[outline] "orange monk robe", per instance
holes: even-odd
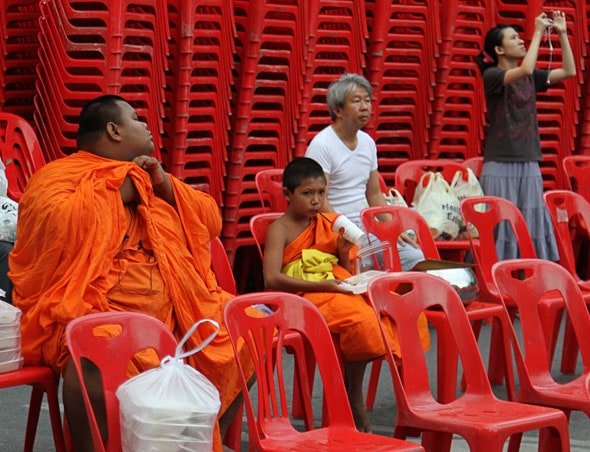
[[[220,392],[223,412],[240,391],[239,375],[229,337],[223,321],[223,308],[232,295],[221,290],[211,270],[209,242],[222,230],[218,206],[212,198],[171,177],[176,203],[176,208],[154,195],[149,175],[134,163],[109,160],[84,151],[47,164],[32,177],[19,205],[18,240],[10,257],[10,277],[14,284],[13,304],[22,310],[22,349],[26,364],[48,364],[60,373],[69,358],[64,333],[66,324],[72,319],[94,312],[125,310],[145,312],[159,318],[172,330],[179,340],[198,319],[209,318],[219,322],[221,329],[215,340],[198,353],[186,358],[188,362],[207,376]],[[150,276],[153,285],[162,284],[169,303],[162,303],[154,310],[151,298],[125,290],[126,306],[108,297],[109,293],[116,293],[121,283],[119,268],[121,252],[129,227],[129,209],[123,205],[119,190],[126,176],[131,177],[140,195],[135,214],[141,236],[147,240],[157,264]],[[211,333],[211,328],[203,328],[189,339],[185,349],[192,349]],[[254,370],[245,361],[247,372]]]
[[[361,295],[326,292],[308,292],[301,295],[312,302],[320,309],[324,316],[332,333],[338,334],[340,348],[345,358],[350,361],[367,360],[382,356],[385,352],[379,331],[378,321],[372,308],[367,300]],[[302,250],[307,249],[318,250],[328,254],[337,255],[337,244],[338,234],[332,230],[331,220],[335,218],[336,214],[326,214],[316,216],[299,236],[285,247],[283,257],[283,267],[302,258]],[[383,316],[381,320],[385,326],[385,330],[391,349],[396,357],[400,359],[399,339],[396,326],[389,318]],[[427,350],[429,346],[429,335],[426,317],[422,315],[419,321],[420,333],[424,349]],[[332,269],[335,278],[341,280],[351,276],[349,272],[337,263]]]

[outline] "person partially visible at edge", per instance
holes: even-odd
[[[316,160],[323,168],[328,184],[327,198],[322,211],[344,214],[358,226],[362,228],[360,213],[367,201],[369,206],[383,206],[387,204],[379,183],[377,152],[376,143],[368,134],[361,129],[367,125],[371,116],[372,103],[371,99],[372,87],[368,80],[359,74],[348,74],[343,75],[329,86],[327,94],[327,105],[333,124],[320,131],[311,141],[306,152],[305,156]],[[415,241],[402,233],[397,244],[403,270],[409,270],[425,258]]]
[[[12,282],[8,276],[8,265],[9,253],[13,250],[13,245],[16,239],[16,227],[18,216],[18,203],[8,197],[8,180],[6,175],[4,162],[0,158],[0,300],[12,304],[12,290],[13,286]]]
[[[215,434],[214,450],[222,450],[221,440],[240,403],[240,380],[235,358],[223,318],[224,305],[233,295],[221,290],[211,269],[210,241],[221,232],[221,220],[218,207],[212,197],[196,190],[166,173],[157,159],[151,156],[154,146],[151,133],[130,104],[120,96],[105,95],[88,102],[80,114],[77,141],[79,150],[71,155],[49,163],[32,176],[21,199],[17,242],[10,256],[10,276],[14,284],[13,303],[22,310],[22,351],[26,364],[47,364],[63,376],[63,400],[66,417],[77,451],[94,450],[77,375],[65,342],[65,326],[73,319],[92,313],[108,311],[141,312],[157,318],[166,324],[179,340],[197,320],[208,318],[219,322],[221,328],[215,339],[200,352],[187,358],[187,362],[205,375],[219,390],[222,404]],[[104,440],[108,435],[100,378],[95,367],[84,369],[90,379],[90,395],[100,408],[97,414]],[[187,342],[187,350],[195,347],[213,331],[208,327],[195,333]],[[141,369],[156,366],[158,362],[144,362]],[[244,361],[246,372],[253,372],[252,365]]]
[[[484,194],[505,198],[519,207],[527,223],[538,257],[555,261],[559,258],[550,218],[542,198],[543,182],[538,161],[543,161],[536,107],[536,93],[545,91],[555,84],[576,75],[574,58],[568,38],[565,14],[557,9],[549,16],[543,12],[535,18],[533,35],[527,52],[524,41],[515,28],[509,25],[498,25],[488,31],[484,43],[484,49],[476,58],[476,62],[481,69],[487,105],[489,123],[484,152],[484,161],[480,182]],[[562,66],[546,70],[536,68],[539,49],[544,33],[557,32],[562,50]],[[502,225],[498,232],[496,244],[499,259],[516,258],[518,252],[516,243],[506,225]]]
[[[286,212],[269,226],[265,242],[263,265],[264,284],[267,289],[284,291],[298,294],[314,303],[324,315],[331,332],[337,335],[338,345],[346,362],[346,381],[350,403],[357,427],[360,431],[371,432],[371,427],[367,417],[362,389],[363,377],[368,362],[384,355],[385,349],[381,339],[378,321],[372,308],[363,295],[353,294],[340,283],[350,276],[350,253],[354,245],[332,229],[332,220],[337,216],[332,213],[321,214],[326,197],[327,182],[322,167],[312,159],[303,157],[291,161],[285,168],[283,174],[283,192],[288,204]],[[389,337],[390,346],[397,358],[401,357],[396,327],[389,318],[383,318],[382,322]],[[426,319],[421,317],[420,326],[424,349],[429,348],[429,335]]]

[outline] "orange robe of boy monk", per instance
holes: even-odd
[[[205,318],[216,320],[222,326],[217,337],[201,351],[187,358],[187,362],[203,373],[220,391],[223,412],[240,391],[239,375],[229,337],[223,323],[223,307],[233,295],[221,291],[211,270],[209,242],[222,230],[219,210],[213,198],[171,177],[176,203],[176,208],[154,195],[149,175],[134,163],[114,161],[83,151],[47,164],[32,177],[19,205],[18,240],[10,257],[10,276],[14,284],[14,305],[22,310],[22,350],[26,364],[48,364],[60,373],[69,357],[64,334],[66,324],[73,319],[93,312],[114,311],[134,311],[146,313],[163,321],[179,340],[196,321]],[[130,176],[139,192],[139,200],[135,209],[123,206],[119,189],[126,176]],[[189,338],[185,349],[193,349],[214,330],[207,326]]]
[[[309,292],[301,295],[315,304],[323,314],[328,324],[330,331],[339,335],[339,347],[347,361],[358,361],[372,359],[383,355],[385,351],[379,332],[379,328],[375,314],[372,308],[362,295],[348,294],[329,292]],[[294,240],[285,247],[283,254],[283,272],[286,265],[301,259],[303,249],[313,249],[337,256],[337,242],[338,234],[332,230],[331,220],[337,215],[325,213],[312,219],[309,226]],[[385,329],[391,349],[397,358],[401,358],[397,329],[394,323],[388,318],[383,317],[382,322],[387,325]],[[429,348],[429,335],[426,317],[421,316],[419,326],[423,346],[425,350]],[[345,279],[351,275],[346,269],[336,263],[331,269],[336,279]]]

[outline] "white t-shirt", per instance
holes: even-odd
[[[360,130],[357,134],[357,148],[351,151],[337,135],[331,125],[318,133],[310,143],[305,156],[313,159],[321,165],[325,173],[329,174],[328,200],[336,212],[344,214],[361,227],[360,212],[365,207],[366,189],[371,171],[376,171],[378,167],[377,152],[374,140],[366,133]]]

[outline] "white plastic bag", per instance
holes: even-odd
[[[388,205],[408,207],[406,202],[404,198],[398,190],[394,188],[390,188],[387,194],[384,194],[385,198],[386,201]]]
[[[221,405],[218,391],[208,379],[194,368],[184,363],[183,359],[199,351],[213,340],[219,329],[219,324],[213,320],[203,319],[194,324],[177,346],[174,357],[168,356],[163,359],[160,366],[142,373],[128,380],[119,387],[116,393],[120,403],[122,449],[126,452],[146,451],[211,451],[213,442],[213,434],[218,413]],[[202,322],[209,322],[218,329],[193,350],[183,353],[181,348]]]
[[[22,313],[20,309],[0,300],[0,373],[16,370],[22,367],[23,363],[23,359],[21,351],[21,317]]]
[[[473,171],[469,168],[467,168],[467,172],[468,176],[467,180],[464,179],[462,171],[457,171],[450,185],[453,192],[460,202],[462,199],[475,196],[483,196],[483,191],[479,182]],[[477,230],[473,225],[469,225],[469,232],[472,238],[477,238],[478,234]],[[464,232],[467,229],[462,218],[460,233]]]
[[[459,208],[459,201],[440,172],[427,172],[421,178],[416,190],[414,198],[414,204],[416,209],[426,220],[433,236],[437,240],[450,240],[454,239],[458,236],[462,220]]]

